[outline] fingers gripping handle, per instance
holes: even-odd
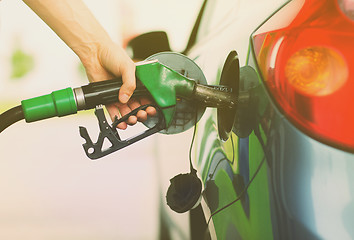
[[[143,110],[152,105],[144,105],[130,112],[130,113],[119,119],[115,118],[117,119],[112,123],[112,126],[108,123],[104,114],[103,106],[97,106],[95,110],[95,114],[98,120],[99,124],[100,131],[97,142],[95,143],[92,141],[85,127],[80,126],[79,130],[81,135],[86,141],[83,145],[84,150],[87,156],[91,159],[97,159],[130,145],[142,139],[160,131],[166,127],[164,119],[159,109],[160,108],[156,108],[158,112],[158,121],[156,125],[148,129],[140,134],[125,140],[121,139],[116,128],[118,124],[127,120],[131,115],[136,115],[138,111]],[[111,146],[107,148],[104,148],[104,141],[107,140],[111,143]]]
[[[86,110],[95,108],[98,105],[102,104],[107,105],[105,104],[117,103],[118,99],[119,92],[123,83],[122,79],[123,78],[119,77],[114,79],[103,81],[97,82],[93,82],[74,90],[76,94],[78,105],[79,110],[85,109]],[[140,81],[136,81],[136,88],[133,94],[134,97],[146,97],[151,95],[148,91]],[[77,94],[81,92],[83,94]],[[82,95],[82,101],[80,96]]]

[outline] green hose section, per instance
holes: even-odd
[[[68,115],[77,113],[77,107],[72,88],[69,87],[65,89],[54,91],[50,94],[45,95],[25,100],[21,102],[26,122],[32,122],[53,117],[57,116],[60,117]]]

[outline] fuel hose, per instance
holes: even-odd
[[[24,116],[21,104],[8,110],[0,115],[0,133],[5,129],[11,125],[19,121],[24,119]]]

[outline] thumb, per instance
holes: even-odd
[[[135,71],[135,66],[134,62],[133,62],[122,48],[116,44],[112,44],[105,46],[101,48],[99,56],[100,56],[100,61],[103,67],[111,73],[116,76],[122,76],[123,84],[119,92],[119,101],[124,104],[127,103],[134,91],[136,86]]]
[[[124,64],[124,68],[122,69],[121,70],[122,79],[123,83],[122,87],[120,88],[119,95],[119,101],[124,104],[127,103],[134,91],[136,87],[135,67],[135,64],[132,62],[128,64]]]

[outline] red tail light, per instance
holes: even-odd
[[[253,47],[260,71],[267,87],[275,101],[292,122],[308,134],[320,140],[353,152],[354,148],[354,20],[353,16],[354,4],[353,0],[294,0],[280,10],[252,35]]]

